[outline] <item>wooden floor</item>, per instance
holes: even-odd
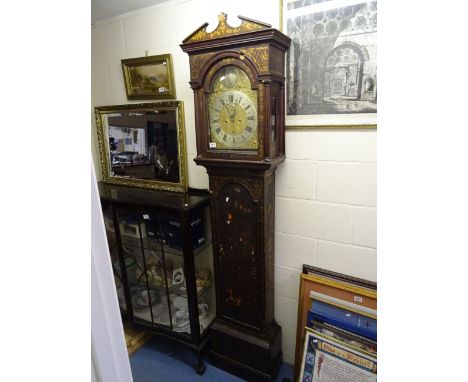
[[[150,333],[134,328],[128,326],[128,325],[124,324],[124,330],[127,348],[129,356],[133,354],[137,350],[145,344],[152,336]]]

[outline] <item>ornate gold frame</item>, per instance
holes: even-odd
[[[144,188],[157,189],[166,191],[181,192],[186,192],[188,187],[186,146],[185,135],[184,106],[182,101],[166,101],[164,102],[150,103],[130,104],[110,106],[95,107],[95,113],[98,142],[103,181],[107,183]],[[127,112],[150,111],[155,109],[162,110],[176,110],[177,114],[177,125],[180,181],[176,183],[154,180],[116,176],[110,175],[109,150],[109,144],[105,130],[105,125],[103,122],[103,116],[107,114],[122,112]]]

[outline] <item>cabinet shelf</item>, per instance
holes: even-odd
[[[185,286],[177,284],[175,285],[171,285],[167,288],[170,295],[171,294],[187,298],[187,291]],[[212,281],[210,284],[203,287],[197,290],[197,297],[202,297],[213,285]],[[167,290],[165,285],[157,285],[149,283],[149,287],[159,292]],[[146,282],[142,279],[138,282],[134,283],[130,283],[130,289],[139,286],[146,287]]]
[[[152,238],[146,237],[142,239],[143,245],[142,248],[140,239],[122,235],[122,244],[125,251],[125,247],[130,247],[136,249],[142,249],[152,251],[162,252],[161,245],[163,247],[165,254],[170,254],[178,256],[183,256],[185,252],[181,249],[173,247],[167,244],[163,244],[159,243],[156,239]],[[207,241],[194,249],[193,247],[193,255],[196,256],[200,254],[206,250],[206,249],[211,247],[211,241]],[[133,252],[129,251],[133,254]]]
[[[167,303],[167,297],[164,293],[164,289],[157,290],[156,288],[150,288],[150,292],[152,295],[151,302],[152,306],[150,311],[149,305],[142,308],[140,307],[136,308],[137,296],[135,295],[132,296],[132,303],[134,315],[137,319],[163,326],[170,327],[172,331],[180,333],[186,333],[190,334],[190,327],[188,318],[184,322],[178,324],[176,314],[181,307],[188,307],[188,299],[186,295],[170,294],[170,304]],[[201,332],[205,331],[214,318],[214,312],[207,312],[203,314],[199,314],[199,322]],[[202,290],[200,294],[204,294],[210,287],[211,285]],[[137,285],[130,288],[141,287]],[[169,314],[169,307],[171,313]],[[172,321],[169,320],[171,316]]]

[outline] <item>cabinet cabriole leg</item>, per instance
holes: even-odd
[[[203,375],[205,373],[206,367],[202,361],[199,361],[199,362],[196,368],[196,373],[199,375]]]

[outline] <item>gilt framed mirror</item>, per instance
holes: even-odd
[[[185,192],[187,188],[187,171],[183,101],[166,101],[166,102],[148,103],[95,107],[95,114],[103,181],[109,183],[179,192]]]

